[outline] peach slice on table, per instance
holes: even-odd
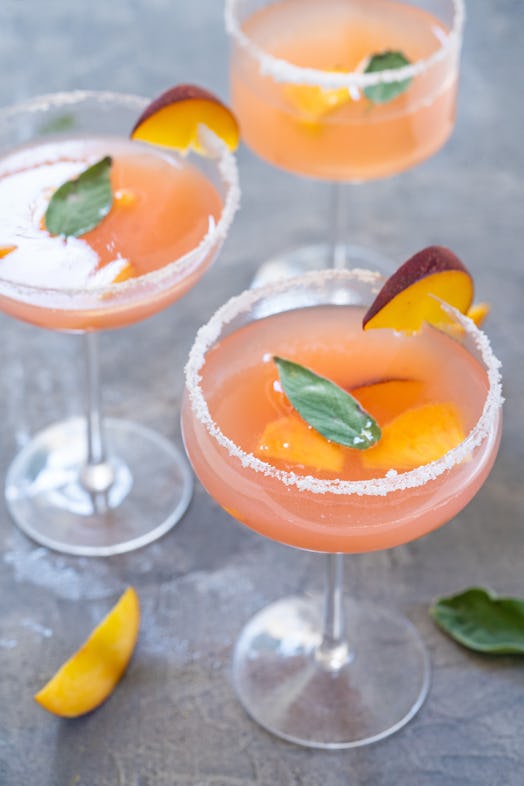
[[[382,436],[378,443],[361,454],[362,465],[368,469],[386,471],[392,469],[399,471],[407,471],[431,462],[440,458],[463,441],[465,436],[458,408],[452,403],[431,403],[407,410],[392,420],[382,428]]]
[[[95,629],[79,650],[68,660],[62,666],[43,688],[33,697],[43,708],[56,715],[63,717],[76,717],[91,711],[101,704],[110,694],[122,676],[130,660],[136,644],[140,621],[140,610],[138,596],[133,588],[129,586],[109,613]]]
[[[367,384],[351,389],[350,393],[357,399],[361,406],[365,410],[382,426],[406,410],[410,409],[419,404],[423,393],[424,384],[421,380],[413,379],[389,379]]]
[[[465,315],[472,305],[474,290],[473,280],[468,270],[456,255],[446,247],[432,246],[422,250],[409,259],[387,280],[364,316],[362,325],[365,330],[372,328],[390,328],[398,331],[417,332],[424,321],[439,326],[452,322],[452,317],[446,314],[442,307],[440,300],[452,306]]]
[[[344,463],[344,451],[343,447],[328,440],[320,434],[299,417],[295,415],[281,417],[268,423],[256,446],[256,455],[263,460],[279,460],[291,463],[304,465],[315,469],[333,472],[340,472]]]
[[[206,152],[199,139],[198,130],[200,125],[206,126],[220,138],[231,151],[237,148],[239,141],[239,126],[232,111],[212,93],[198,86],[187,84],[181,84],[167,90],[149,104],[137,121],[130,135],[132,139],[144,141],[153,144],[173,148],[186,153],[190,148],[205,156]]]

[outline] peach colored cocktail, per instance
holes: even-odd
[[[37,542],[69,554],[106,555],[135,549],[161,536],[181,518],[191,498],[192,478],[184,456],[170,441],[136,423],[101,417],[97,339],[99,330],[125,326],[159,312],[186,293],[200,279],[218,253],[238,204],[238,185],[231,141],[226,144],[215,127],[231,117],[218,99],[195,85],[173,87],[149,105],[144,98],[107,93],[75,92],[46,96],[0,111],[0,310],[42,328],[82,333],[86,350],[86,418],[72,418],[49,426],[33,438],[13,460],[6,477],[6,502],[16,523]],[[160,145],[148,137],[152,129],[164,133]],[[200,124],[197,105],[204,113],[207,125]],[[180,127],[184,130],[183,146],[180,142]]]
[[[265,536],[296,547],[329,552],[356,552],[386,548],[413,540],[453,517],[479,489],[492,465],[497,448],[498,430],[494,427],[489,440],[430,482],[410,486],[385,475],[406,471],[405,457],[392,451],[389,455],[332,446],[327,459],[300,455],[299,449],[286,442],[287,431],[283,433],[279,458],[273,459],[274,445],[264,445],[264,434],[273,422],[285,426],[290,407],[281,390],[273,355],[282,356],[303,364],[354,394],[383,427],[408,409],[445,403],[453,408],[465,436],[481,417],[489,385],[485,369],[460,343],[435,328],[425,327],[420,335],[408,336],[389,330],[362,332],[363,307],[323,306],[288,311],[254,322],[226,337],[207,354],[202,373],[202,392],[216,427],[243,452],[271,465],[266,472],[243,466],[238,457],[218,442],[200,422],[185,411],[185,440],[196,472],[213,497],[236,518]],[[362,493],[339,494],[352,484]],[[390,492],[384,496],[377,492],[383,487]]]
[[[435,153],[450,135],[454,122],[458,72],[458,32],[420,3],[416,5],[395,0],[322,0],[282,0],[251,10],[246,2],[231,0],[229,22],[234,38],[231,72],[232,99],[246,144],[261,157],[278,167],[310,177],[346,181],[363,181],[395,174],[415,165]],[[407,74],[411,80],[405,91],[386,103],[376,103],[366,96],[366,86],[372,86],[380,74],[363,73],[368,59],[373,55],[393,50],[402,53],[409,63]]]
[[[216,244],[213,237],[223,209],[223,202],[213,181],[193,164],[173,152],[122,139],[87,137],[80,139],[72,137],[21,148],[0,160],[0,248],[4,249],[0,270],[0,308],[15,317],[46,328],[64,330],[89,330],[123,326],[154,314],[187,292],[203,274],[212,259]],[[64,182],[76,176],[105,155],[112,155],[111,179],[114,201],[111,211],[100,224],[80,237],[54,237],[45,229],[44,214],[51,194]]]
[[[346,183],[359,183],[398,174],[433,156],[449,138],[454,122],[464,11],[463,0],[294,0],[226,0],[226,24],[231,40],[230,80],[232,101],[246,145],[258,156],[279,168],[298,175],[332,182],[328,207],[329,230],[326,241],[280,252],[261,266],[254,277],[257,284],[330,266],[391,270],[392,262],[373,249],[348,243],[345,224],[352,211],[346,204]]]
[[[377,295],[382,278],[368,271],[324,271],[247,292],[230,301],[199,331],[186,368],[186,393],[182,410],[183,436],[192,465],[206,489],[229,514],[266,537],[287,545],[327,553],[326,598],[290,596],[261,609],[243,629],[234,652],[234,683],[243,705],[256,721],[279,736],[310,747],[341,748],[366,744],[387,736],[406,723],[419,709],[428,691],[428,658],[413,625],[386,609],[358,601],[343,606],[342,554],[394,547],[419,537],[454,517],[475,495],[493,466],[500,438],[501,398],[498,363],[481,331],[467,318],[426,294],[437,280],[466,292],[464,307],[469,308],[470,278],[459,262],[441,249],[427,249],[403,265],[415,277],[409,287],[404,273]],[[413,333],[372,325],[374,319],[397,319],[414,301],[428,312],[439,327],[426,325]],[[347,441],[325,438],[326,424],[338,434],[346,405],[351,407],[346,425],[360,411],[362,428]],[[380,311],[366,310],[371,302],[380,304]]]

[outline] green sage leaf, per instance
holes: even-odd
[[[305,421],[326,438],[341,445],[362,450],[369,448],[377,442],[381,435],[380,428],[373,418],[361,408],[356,399],[336,384],[299,364],[279,357],[274,357],[284,392],[293,406]]]
[[[111,157],[105,157],[84,171],[76,178],[68,181],[58,188],[50,200],[45,216],[46,229],[53,235],[74,236],[79,236],[84,234],[97,226],[110,211],[113,199],[110,179]]]
[[[473,587],[454,595],[438,599],[431,609],[431,614],[438,625],[453,638],[464,646],[478,652],[496,654],[524,654],[524,599],[498,596],[490,590],[480,587]]]
[[[383,104],[392,100],[407,90],[413,79],[409,78],[400,81],[386,82],[364,88],[364,93],[369,100],[376,104]],[[363,73],[383,72],[381,71],[394,70],[409,65],[410,61],[399,51],[385,51],[385,52],[373,55],[370,59]]]
[[[71,113],[65,113],[56,116],[47,122],[41,125],[39,129],[39,135],[53,134],[57,134],[69,131],[75,126],[75,116]]]

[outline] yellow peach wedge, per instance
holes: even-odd
[[[362,453],[362,465],[368,469],[387,471],[392,468],[400,471],[407,471],[436,460],[461,443],[465,436],[457,407],[452,403],[434,403],[424,405],[405,411],[383,427],[380,442]]]
[[[420,403],[423,392],[424,385],[422,381],[414,379],[390,379],[383,380],[353,388],[350,392],[358,401],[362,408],[368,412],[378,423],[381,427],[404,411],[413,407]]]
[[[474,322],[477,327],[481,327],[489,314],[491,310],[491,308],[489,304],[485,302],[480,302],[471,306],[466,315]]]
[[[79,650],[68,660],[62,666],[43,688],[33,697],[45,710],[62,717],[77,717],[93,710],[106,700],[123,675],[133,653],[138,635],[140,620],[140,610],[138,596],[133,588],[129,586],[109,613],[95,629]]]
[[[466,314],[472,305],[474,289],[473,280],[468,270],[453,252],[441,246],[432,246],[422,250],[406,261],[385,283],[363,318],[363,326],[365,330],[372,328],[390,328],[398,331],[417,332],[424,322],[439,326],[453,321],[452,317],[447,315],[442,308],[441,301],[455,307],[459,312]]]
[[[349,91],[346,87],[331,89],[325,89],[315,85],[299,85],[290,84],[285,86],[284,93],[287,101],[308,121],[316,122],[330,112],[349,102],[351,98]]]
[[[206,126],[220,138],[231,151],[237,148],[239,141],[239,126],[232,111],[212,93],[195,85],[183,84],[168,89],[148,105],[136,123],[131,133],[131,138],[185,152],[192,148],[199,153],[205,155],[206,151],[200,142],[198,131],[200,125]]]
[[[296,84],[287,84],[284,88],[284,94],[287,101],[302,117],[306,123],[315,124],[331,112],[353,101],[359,101],[362,92],[356,87],[350,87],[344,86],[336,88],[325,88],[318,85]],[[364,57],[354,69],[354,73],[364,73],[370,57]],[[337,67],[331,69],[331,73],[344,73],[348,76],[349,72]]]
[[[282,417],[268,424],[257,444],[256,455],[263,460],[279,460],[295,464],[299,464],[319,470],[324,470],[330,472],[340,472],[344,463],[344,449],[339,445],[329,441],[300,418],[294,415]]]

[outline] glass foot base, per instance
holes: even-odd
[[[233,672],[234,683],[241,702],[253,719],[275,735],[307,747],[334,749],[361,746],[381,739],[398,730],[412,718],[424,702],[429,686],[429,662],[425,648],[416,631],[408,620],[373,605],[347,602],[345,626],[352,649],[335,653],[329,664],[319,654],[322,620],[322,602],[291,597],[270,605],[257,614],[243,630],[235,648]]]
[[[274,257],[263,263],[254,276],[251,286],[256,287],[271,283],[277,280],[294,277],[309,272],[335,266],[332,256],[332,247],[327,244],[317,244],[296,248]],[[337,248],[336,267],[361,268],[375,270],[390,276],[395,267],[393,262],[375,250],[366,247],[350,244],[344,244]]]
[[[6,496],[8,508],[16,524],[35,541],[54,550],[69,554],[93,556],[105,556],[134,550],[157,539],[174,526],[183,515],[191,499],[193,478],[185,457],[165,438],[138,424],[112,419],[104,420],[108,459],[114,479],[108,491],[94,494],[88,492],[81,481],[87,449],[85,420],[75,418],[55,424],[36,435],[11,463],[6,480]]]

